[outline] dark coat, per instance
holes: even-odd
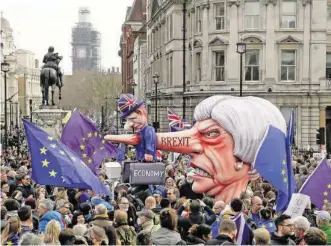
[[[35,194],[35,190],[31,187],[31,185],[26,186],[21,184],[22,185],[20,185],[15,189],[20,191],[22,192],[22,196],[26,199],[27,198],[31,195],[34,195]]]
[[[234,241],[229,237],[230,236],[219,234],[221,235],[219,235],[214,239],[208,241],[205,245],[235,245]]]
[[[295,245],[295,242],[288,236],[280,237],[278,236],[274,233],[272,233],[271,236],[271,243],[269,244],[274,245]]]
[[[216,220],[216,216],[213,210],[207,206],[204,208],[208,215],[207,217],[205,214],[200,213],[194,214],[196,213],[191,213],[188,217],[184,217],[180,216],[184,209],[183,205],[178,209],[177,214],[179,215],[178,222],[178,229],[183,239],[185,240],[188,235],[188,230],[195,224],[203,224],[211,225]]]

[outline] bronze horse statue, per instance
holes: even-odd
[[[61,89],[63,85],[61,77],[62,75],[58,73],[56,69],[50,66],[45,65],[42,69],[40,77],[40,82],[42,93],[42,105],[49,105],[49,87],[51,87],[51,95],[52,105],[55,105],[54,99],[54,95],[55,87],[56,85],[59,89],[59,100],[61,100]],[[56,62],[57,66],[62,59],[62,57],[61,56],[59,56]]]

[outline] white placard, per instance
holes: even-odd
[[[293,193],[289,204],[287,210],[283,213],[292,217],[290,218],[294,218],[302,215],[307,205],[310,201],[310,197],[306,195],[298,193],[295,193],[294,195]]]

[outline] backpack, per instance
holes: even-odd
[[[131,227],[125,227],[127,228],[120,227],[116,229],[117,235],[119,238],[121,242],[121,245],[136,245],[136,235],[135,231],[132,230]]]

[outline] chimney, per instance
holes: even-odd
[[[108,70],[108,74],[111,74],[110,71],[109,67]]]
[[[39,60],[37,59],[35,59],[35,68],[39,68]]]
[[[113,65],[112,70],[112,74],[116,73],[115,72],[115,67]]]
[[[118,66],[117,68],[117,74],[119,74],[120,73],[119,68]]]

